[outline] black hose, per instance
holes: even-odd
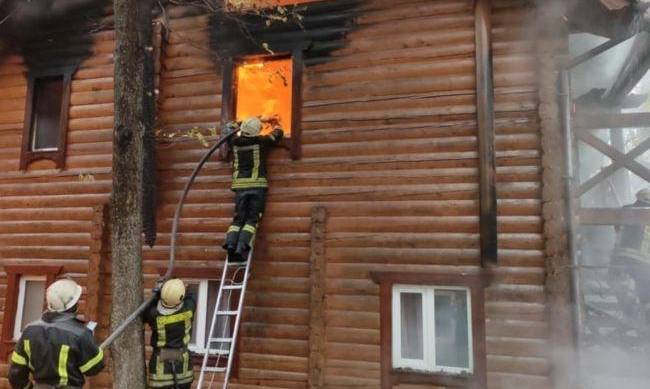
[[[173,272],[175,260],[176,237],[178,228],[179,221],[183,206],[188,193],[196,177],[203,166],[216,150],[227,140],[235,134],[235,131],[227,133],[218,140],[216,144],[209,149],[198,163],[185,186],[184,190],[178,203],[174,216],[172,227],[170,249],[170,254],[166,274],[162,277],[162,281],[169,279]],[[149,307],[156,297],[155,293],[154,295],[144,302],[131,314],[101,343],[100,348],[105,349],[109,347],[124,331],[127,327]]]

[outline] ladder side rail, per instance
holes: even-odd
[[[233,362],[234,354],[236,346],[239,327],[241,319],[246,289],[248,281],[253,254],[253,249],[251,246],[248,256],[246,264],[244,276],[242,284],[242,288],[240,291],[237,313],[235,320],[234,327],[232,330],[232,340],[230,347],[226,370],[225,372],[223,389],[227,389],[230,374]]]
[[[203,359],[199,377],[198,388],[202,388],[203,381],[205,378],[205,371],[209,359],[211,346],[211,341],[218,315],[218,309],[221,304],[221,301],[223,293],[223,287],[227,276],[228,268],[228,257],[226,257],[222,273],[217,299],[213,313],[212,320],[209,331],[206,336],[205,341],[204,349],[205,353]]]

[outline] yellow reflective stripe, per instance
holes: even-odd
[[[256,230],[256,227],[249,224],[246,224],[243,228],[242,230],[248,232],[252,233],[250,234],[255,234]]]
[[[231,188],[235,189],[239,188],[262,187],[267,187],[268,183],[266,178],[261,177],[256,179],[246,178],[241,178],[233,180]]]
[[[259,176],[260,160],[260,152],[259,145],[255,145],[255,147],[253,151],[253,168],[251,174],[251,178],[256,180]]]
[[[185,344],[189,344],[189,339],[192,335],[187,335],[191,330],[191,320],[193,316],[193,311],[188,311],[180,313],[166,316],[158,316],[156,320],[157,324],[158,339],[157,344],[158,347],[164,347],[166,343],[166,330],[164,326],[184,321],[185,323],[185,329],[186,335],[183,340]],[[187,328],[190,327],[190,330]]]
[[[11,362],[18,365],[27,366],[27,359],[22,356],[15,351],[12,353]]]
[[[185,351],[183,354],[183,358],[182,371],[176,373],[176,377],[179,384],[187,382],[184,381],[180,381],[189,378],[193,378],[194,373],[192,369],[190,369],[189,358],[189,352]],[[168,380],[173,380],[173,374],[165,374],[164,369],[164,362],[160,360],[160,356],[156,356],[156,373],[150,377],[150,381],[152,380],[157,381],[160,385],[160,382]]]
[[[228,228],[227,233],[234,232],[239,232],[241,228],[240,226],[239,226],[232,225]]]
[[[68,383],[68,375],[67,366],[69,350],[69,345],[62,345],[59,356],[58,367],[58,373],[60,378],[59,385],[62,386],[66,386]]]
[[[103,359],[104,353],[103,355],[103,350],[100,348],[98,353],[91,359],[79,368],[79,370],[83,373],[85,373],[94,367],[102,361]]]
[[[27,357],[29,367],[32,371],[34,370],[33,366],[31,362],[31,347],[30,340],[25,339],[23,342],[23,346]]]

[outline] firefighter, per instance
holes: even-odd
[[[282,139],[284,133],[278,124],[277,118],[271,118],[263,120],[273,125],[273,130],[269,135],[261,136],[262,120],[256,117],[249,117],[238,126],[239,132],[229,141],[233,151],[233,176],[231,188],[235,193],[235,208],[233,221],[228,229],[223,247],[228,251],[229,259],[234,262],[245,261],[248,252],[252,246],[257,228],[264,211],[268,184],[265,160],[268,150]]]
[[[640,315],[639,304],[647,311],[650,307],[650,225],[626,225],[617,227],[617,238],[612,256],[612,265],[610,269],[610,281],[624,313],[628,316],[635,316]],[[637,201],[633,204],[628,205],[623,208],[650,208],[650,188],[640,190],[636,195]],[[641,321],[650,319],[641,317]]]
[[[181,279],[171,279],[153,289],[157,296],[152,305],[144,314],[144,319],[152,330],[151,343],[153,350],[149,363],[148,388],[190,389],[194,376],[188,346],[191,338],[193,321],[196,308],[196,300],[194,295],[186,292],[186,287]]]
[[[95,343],[92,332],[76,316],[78,304],[83,289],[73,280],[63,279],[53,282],[46,291],[47,311],[43,313],[42,318],[30,324],[24,329],[12,355],[9,373],[9,380],[12,388],[30,388],[41,389],[56,388],[81,389],[84,384],[84,376],[92,376],[100,372],[104,367],[103,352]],[[30,373],[34,381],[30,382]]]

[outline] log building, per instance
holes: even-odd
[[[567,339],[549,330],[570,328],[560,305],[566,290],[547,283],[547,269],[553,279],[566,253],[561,212],[561,145],[555,105],[554,62],[546,59],[564,47],[536,30],[536,6],[525,0],[328,0],[296,5],[300,27],[252,22],[251,33],[236,37],[237,27],[197,7],[168,5],[156,17],[152,46],[156,69],[157,127],[155,176],[157,242],[143,251],[147,292],[166,267],[172,218],[176,203],[192,169],[214,139],[207,130],[244,113],[246,91],[245,67],[285,60],[281,82],[287,90],[275,97],[288,107],[282,122],[292,130],[288,141],[270,155],[270,194],[257,245],[231,388],[268,388],[547,388],[558,386],[553,348]],[[106,337],[111,302],[110,223],[107,206],[111,188],[114,35],[110,15],[102,15],[97,27],[42,49],[52,41],[30,42],[20,53],[5,55],[0,66],[0,259],[1,341],[0,387],[8,387],[6,358],[22,326],[40,312],[44,287],[57,276],[69,275],[84,287],[80,313],[100,323],[98,339]],[[176,275],[190,280],[201,301],[192,342],[200,355],[224,255],[220,245],[232,213],[229,163],[214,157],[206,166],[191,191],[181,219]],[[109,371],[91,380],[91,388],[112,387]]]

